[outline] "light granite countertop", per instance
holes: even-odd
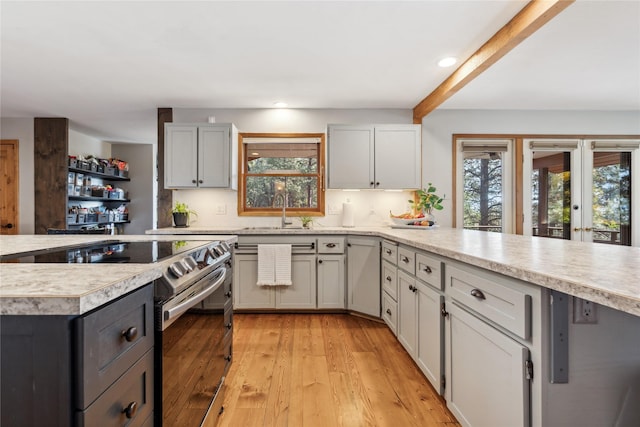
[[[22,264],[0,263],[0,314],[7,315],[77,315],[85,313],[146,284],[161,276],[166,266],[163,262],[148,264],[44,264]],[[0,255],[6,255],[65,246],[72,246],[107,240],[117,241],[175,240],[177,236],[123,235],[110,236],[100,235],[83,236],[78,235],[14,235],[0,237]],[[236,240],[235,236],[200,235],[202,236],[180,236],[186,240],[224,240],[232,243]]]
[[[147,231],[156,234],[179,234],[198,235],[215,234],[254,235],[258,234],[299,235],[309,234],[324,235],[365,235],[381,237],[472,265],[483,268],[541,286],[566,293],[635,315],[640,317],[640,248],[523,236],[446,228],[411,230],[386,227],[358,227],[354,228],[332,227],[321,227],[309,230],[303,229],[248,228],[238,227],[190,227],[181,229],[169,228]]]

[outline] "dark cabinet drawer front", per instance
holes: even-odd
[[[77,398],[77,409],[85,409],[108,387],[117,379],[137,360],[153,346],[153,286],[144,287],[84,317],[77,319],[76,330],[78,345],[78,362],[77,385],[79,392]]]
[[[77,413],[78,427],[99,426],[103,427],[112,426],[125,426],[129,427],[144,426],[148,421],[153,409],[153,377],[154,373],[153,366],[153,350],[150,350],[107,390],[92,404],[84,411]]]

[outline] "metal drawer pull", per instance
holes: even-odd
[[[232,292],[231,291],[227,291],[229,292],[225,293],[225,297],[230,298],[232,296]]]
[[[413,291],[411,292],[415,292],[419,289],[418,288],[412,285],[409,285],[409,290]]]
[[[409,261],[408,257],[404,256],[402,256],[401,259],[401,261],[405,263],[409,263]]]
[[[389,249],[386,249],[385,252],[389,255],[393,254],[391,253],[393,252]]]
[[[391,282],[392,280],[391,276],[387,276],[386,279],[387,281]]]
[[[134,401],[135,402],[130,402],[121,412],[125,414],[126,418],[130,419],[134,418],[137,411],[138,407],[137,403]]]
[[[232,328],[232,324],[231,322],[225,325],[227,329],[231,330],[230,329]]]
[[[392,315],[392,313],[390,309],[387,309],[386,312],[388,315]]]
[[[121,332],[121,336],[128,342],[132,342],[137,336],[138,332],[136,327],[129,327],[128,329],[124,330]]]
[[[229,356],[225,356],[224,359],[229,362],[230,362],[232,358],[231,355],[227,355]]]
[[[425,269],[424,267],[424,270],[425,272],[430,274],[431,272],[432,274],[432,269],[428,266],[427,265]]]
[[[330,243],[326,244],[326,247],[331,248],[335,248],[336,246],[336,244],[334,243]]]
[[[471,293],[471,295],[479,299],[483,300],[487,299],[486,298],[484,294],[481,290],[477,289],[472,289],[470,293]]]

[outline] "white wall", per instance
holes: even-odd
[[[640,111],[607,112],[603,111],[522,111],[500,110],[436,110],[424,118],[422,123],[423,163],[423,182],[433,182],[439,192],[448,195],[444,203],[445,210],[438,212],[439,223],[444,226],[451,226],[454,214],[451,208],[452,184],[452,134],[543,134],[566,135],[640,135]]]
[[[111,145],[97,138],[69,129],[68,151],[69,155],[74,155],[76,156],[81,155],[85,157],[91,155],[100,158],[108,158],[112,157],[111,150]]]
[[[412,123],[412,109],[368,109],[364,110],[310,109],[303,110],[283,109],[183,109],[173,108],[173,121],[177,123],[200,123],[207,122],[209,116],[214,116],[217,123],[234,123],[240,132],[253,132],[284,133],[298,132],[315,133],[325,132],[328,124],[346,123],[351,124],[376,123]],[[399,214],[408,209],[409,192],[387,192],[376,190],[366,190],[358,192],[347,192],[336,190],[327,190],[326,195],[327,216],[314,219],[315,227],[341,225],[342,221],[341,212],[343,203],[348,201],[354,205],[354,219],[356,225],[381,225],[387,221],[389,209]],[[173,190],[173,200],[185,202],[199,214],[193,226],[219,226],[223,225],[246,226],[274,226],[279,225],[280,217],[237,217],[237,192],[228,190],[200,189],[198,190]],[[293,223],[299,223],[295,218]]]
[[[33,118],[2,118],[0,122],[0,139],[14,139],[19,140],[19,234],[33,234],[35,229],[34,222],[34,160],[33,156],[34,142],[34,122]]]
[[[131,223],[124,225],[123,230],[125,234],[144,234],[146,230],[151,229],[156,223],[155,217],[156,205],[156,164],[155,160],[156,147],[150,144],[112,143],[111,148],[111,156],[127,161],[129,165],[129,176],[131,181],[121,183],[122,187],[128,189],[130,201],[128,207]]]

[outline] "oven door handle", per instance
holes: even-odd
[[[222,266],[210,274],[212,276],[221,271],[222,273],[219,278],[211,285],[207,287],[197,294],[182,302],[178,305],[167,310],[164,310],[163,315],[163,324],[171,323],[174,320],[196,304],[200,302],[216,291],[223,283],[226,277],[227,271],[226,267]]]

